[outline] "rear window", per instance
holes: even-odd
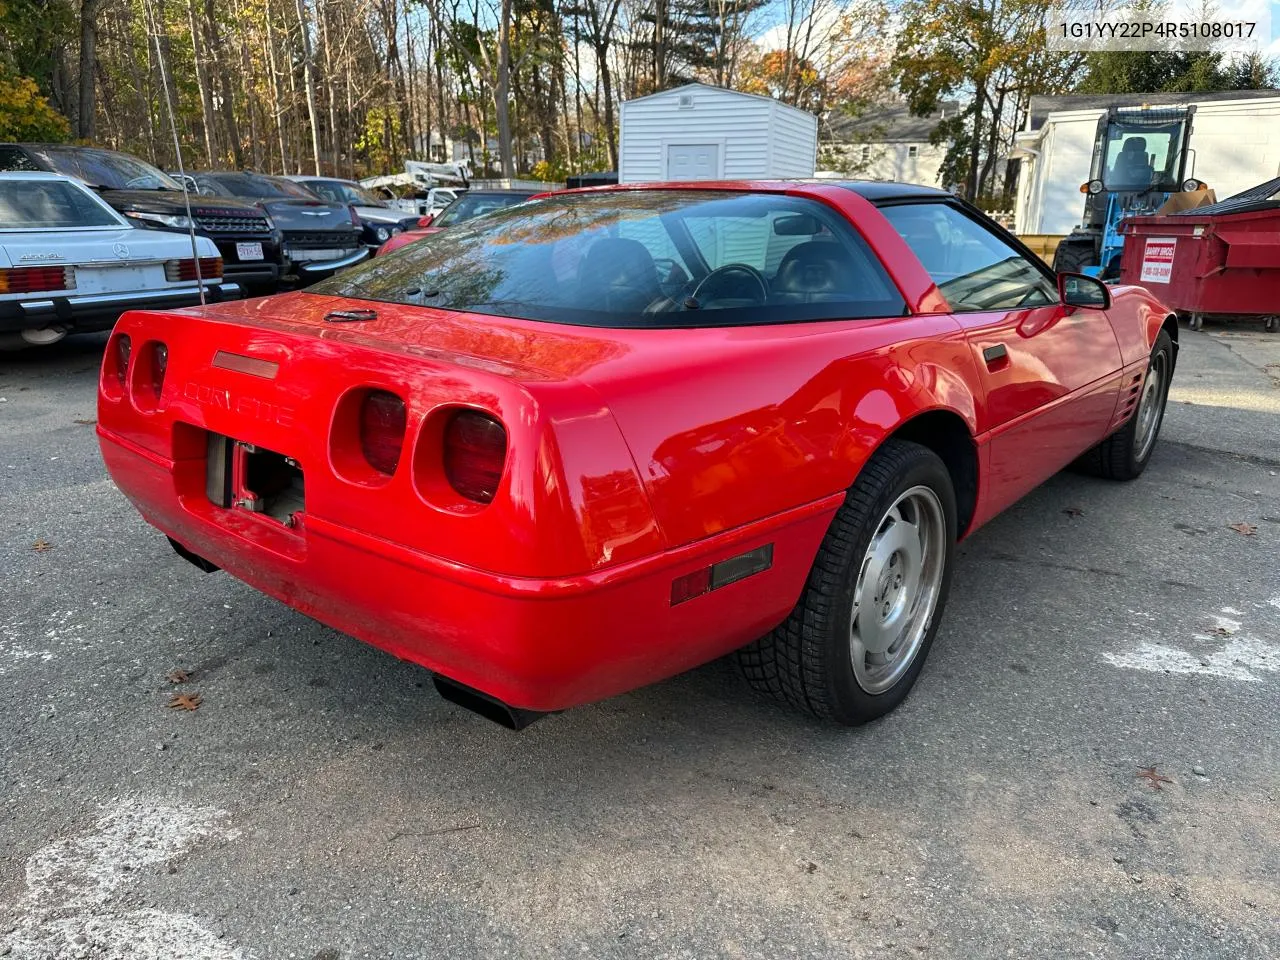
[[[624,327],[718,326],[815,320],[901,316],[906,304],[866,244],[839,214],[816,201],[792,196],[701,191],[650,190],[555,196],[508,208],[422,239],[309,288],[316,293],[566,323]]]
[[[54,180],[0,180],[0,230],[38,229],[119,226],[119,222],[112,212],[82,190],[68,183]]]

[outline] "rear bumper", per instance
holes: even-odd
[[[611,696],[675,674],[722,655],[767,632],[788,614],[798,597],[819,544],[844,494],[838,494],[693,544],[578,576],[547,578],[514,577],[469,567],[314,516],[303,516],[292,530],[261,516],[215,506],[204,496],[204,459],[170,461],[99,426],[103,457],[113,479],[148,522],[189,549],[263,592],[328,625],[524,710],[558,710]],[[770,542],[775,546],[771,569],[674,606],[670,603],[672,579]]]
[[[0,331],[8,332],[57,326],[78,332],[89,332],[111,328],[123,311],[134,309],[164,309],[198,305],[201,301],[199,288],[194,284],[157,290],[120,293],[61,296],[15,302],[0,303]],[[242,293],[239,283],[223,282],[205,286],[206,302],[215,302],[238,299]]]

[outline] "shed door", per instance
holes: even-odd
[[[668,144],[666,148],[666,178],[670,180],[712,180],[721,178],[720,165],[720,157],[721,145],[717,143],[702,143],[700,144]]]

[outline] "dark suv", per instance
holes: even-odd
[[[108,204],[139,226],[185,233],[188,229],[187,202],[178,183],[154,166],[129,155],[105,149],[58,144],[26,144],[0,143],[0,171],[45,170],[79,178],[101,195]],[[213,239],[223,260],[225,279],[238,283],[250,295],[274,293],[278,289],[283,261],[279,235],[269,215],[260,207],[239,199],[191,195],[189,199],[195,234]]]

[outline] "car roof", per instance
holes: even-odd
[[[553,192],[561,193],[566,192],[617,192],[641,189],[660,189],[686,191],[706,190],[732,192],[781,192],[801,187],[835,187],[849,190],[872,202],[902,199],[927,198],[946,199],[955,195],[939,188],[916,184],[891,181],[815,178],[796,178],[783,180],[719,180],[697,181],[657,181],[577,188]]]
[[[468,196],[531,196],[545,191],[518,189],[472,189],[464,191],[464,194]],[[438,188],[443,189],[456,190],[460,188]]]

